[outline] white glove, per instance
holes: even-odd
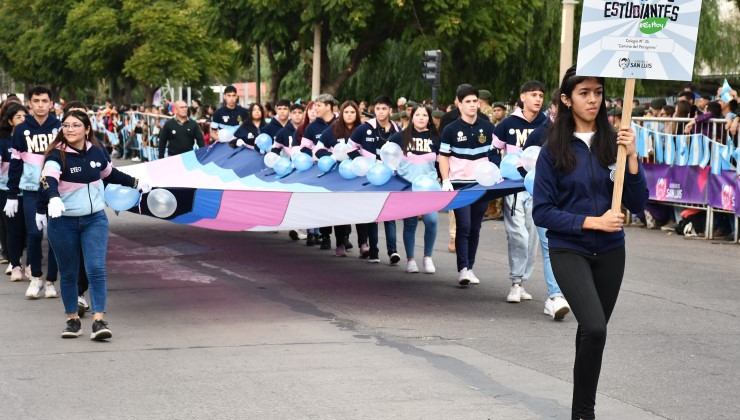
[[[4,209],[5,214],[10,218],[14,217],[15,215],[18,211],[18,200],[16,199],[7,199]]]
[[[246,146],[246,144],[243,139],[239,139],[236,141],[236,145],[237,147],[242,146]]]
[[[65,207],[60,197],[54,197],[49,200],[48,206],[48,213],[49,217],[54,218],[60,217],[65,210]]]
[[[47,225],[47,215],[43,214],[36,213],[35,218],[36,225],[39,231],[43,231],[45,226]]]
[[[448,179],[444,179],[442,183],[442,191],[453,191],[454,189],[450,180]]]
[[[142,194],[145,194],[150,192],[152,188],[151,187],[146,181],[142,181],[140,180],[138,184],[138,189],[140,190]]]

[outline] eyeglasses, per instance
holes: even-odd
[[[71,123],[73,124],[68,123],[64,123],[63,122],[62,127],[64,130],[68,130],[72,129],[76,130],[80,129],[84,127],[84,124],[80,123]]]

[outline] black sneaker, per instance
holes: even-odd
[[[349,237],[345,236],[344,239],[344,243],[346,251],[347,250],[351,250],[353,247],[349,240]]]
[[[399,254],[397,252],[393,251],[394,252],[389,253],[390,263],[390,265],[395,265],[399,262],[401,258]]]
[[[297,231],[293,230],[290,230],[289,233],[289,237],[294,241],[295,241],[299,240],[299,236]]]
[[[331,240],[328,236],[324,236],[323,238],[322,236],[320,248],[322,250],[330,250],[331,248]]]
[[[101,341],[112,337],[112,332],[109,330],[107,322],[103,320],[94,320],[92,327],[92,331],[91,338],[92,340]]]
[[[377,249],[371,249],[369,252],[368,263],[380,263],[379,252]]]
[[[78,338],[81,334],[81,323],[79,318],[71,318],[67,320],[66,325],[67,325],[62,334],[62,338]]]
[[[313,233],[309,233],[307,234],[306,245],[309,246],[314,246],[316,245],[315,236]]]

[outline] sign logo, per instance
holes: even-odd
[[[629,58],[625,57],[624,57],[619,60],[619,67],[623,69],[627,69],[629,66],[630,62]]]
[[[667,189],[668,183],[666,178],[659,178],[656,183],[656,199],[659,201],[665,201],[667,194]]]
[[[722,189],[721,196],[722,208],[726,210],[733,210],[735,203],[735,193],[733,185],[724,184]]]

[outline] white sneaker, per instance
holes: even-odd
[[[428,274],[433,274],[436,272],[436,268],[434,265],[431,257],[426,256],[423,258],[423,262],[424,272]]]
[[[6,267],[5,273],[6,275],[10,275],[12,271],[13,267],[12,264],[9,263],[7,269]]]
[[[545,303],[544,313],[552,317],[556,320],[562,320],[566,314],[570,311],[570,308],[566,301],[563,297],[558,296],[546,300]]]
[[[416,260],[409,260],[407,263],[406,268],[406,272],[409,273],[419,273],[419,270],[416,262],[414,261]]]
[[[32,273],[30,265],[26,265],[24,271],[26,278],[26,279],[30,280],[32,277]]]
[[[301,240],[306,240],[307,238],[307,234],[302,230],[297,230],[298,235],[298,239]]]
[[[463,268],[463,269],[459,271],[459,277],[458,281],[459,285],[464,286],[466,286],[470,284],[470,274],[468,269],[467,268]]]
[[[521,296],[521,300],[532,300],[532,295],[527,292],[526,291],[522,285],[520,296]]]
[[[510,303],[519,303],[521,300],[522,295],[521,297],[522,288],[520,284],[512,284],[511,288],[506,300]]]
[[[58,298],[59,296],[53,282],[47,281],[44,288],[45,290],[45,298]]]
[[[36,299],[40,297],[40,293],[43,286],[43,282],[41,278],[35,277],[31,277],[30,282],[31,282],[26,292],[26,296],[32,299]]]
[[[12,282],[17,282],[23,280],[23,269],[21,266],[17,266],[12,268],[10,280]]]
[[[470,284],[479,284],[480,282],[479,278],[475,275],[472,269],[471,269],[469,270],[468,270],[470,278]]]
[[[134,157],[130,160],[133,162],[139,162],[141,159],[138,157]]]

